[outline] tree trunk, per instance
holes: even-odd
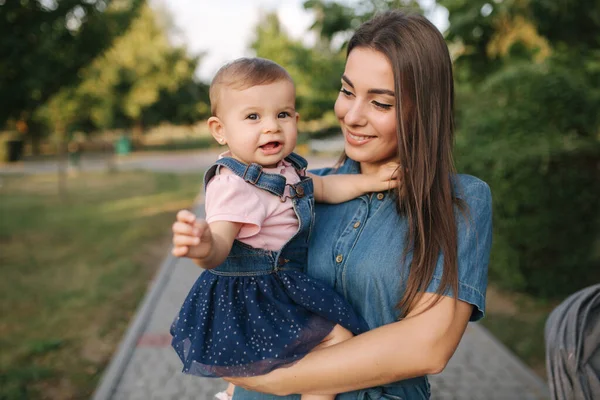
[[[141,148],[143,144],[143,130],[144,132],[143,125],[141,121],[142,120],[136,120],[132,128],[132,145],[133,149],[137,150]]]
[[[66,134],[66,130],[62,124],[57,123],[55,127],[55,135],[57,135],[57,152],[58,156],[57,163],[57,173],[58,195],[61,200],[66,200],[68,195],[67,188],[67,179],[68,157]]]

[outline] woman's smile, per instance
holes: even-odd
[[[361,145],[366,143],[377,137],[375,136],[371,136],[362,134],[354,133],[348,130],[346,132],[346,139],[350,145]]]

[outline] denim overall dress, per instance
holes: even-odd
[[[202,273],[190,291],[171,327],[172,345],[183,362],[183,372],[204,377],[251,376],[264,374],[276,368],[296,362],[322,341],[337,323],[357,335],[369,329],[366,323],[337,292],[305,274],[310,233],[313,223],[314,200],[312,179],[299,173],[301,180],[297,184],[287,185],[285,176],[264,172],[259,164],[246,165],[232,158],[221,158],[205,174],[205,187],[221,166],[226,167],[248,183],[279,197],[283,201],[292,201],[299,224],[296,234],[278,251],[255,248],[236,240],[227,258],[221,265]],[[298,172],[306,169],[306,160],[293,153],[286,158]],[[289,196],[284,196],[285,186],[289,186]]]

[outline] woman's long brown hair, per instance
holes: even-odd
[[[348,54],[355,48],[369,48],[385,55],[392,66],[396,96],[395,107],[397,118],[398,156],[401,164],[405,169],[403,175],[403,193],[398,198],[398,210],[407,216],[409,230],[403,260],[412,252],[412,258],[404,294],[398,304],[402,317],[408,313],[432,279],[439,255],[443,254],[443,272],[437,295],[448,294],[450,289],[455,296],[458,289],[457,244],[457,229],[453,205],[460,203],[453,192],[451,179],[456,174],[452,154],[454,130],[453,110],[454,106],[454,91],[451,61],[446,43],[437,28],[423,16],[416,14],[407,14],[398,10],[393,10],[376,16],[360,26],[350,40],[348,46]]]

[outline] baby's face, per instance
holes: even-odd
[[[255,86],[241,90],[223,88],[219,98],[219,118],[222,124],[222,135],[233,156],[246,164],[257,163],[267,167],[273,167],[292,152],[296,144],[298,115],[295,110],[295,89],[292,82],[285,80],[281,80],[270,84]]]

